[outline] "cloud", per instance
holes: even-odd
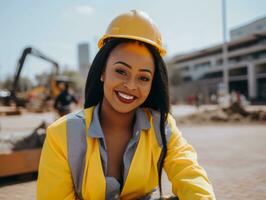
[[[94,13],[94,8],[88,5],[80,5],[75,7],[75,11],[79,14],[84,15],[88,15],[86,16],[91,15]]]

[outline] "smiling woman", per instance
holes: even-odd
[[[162,47],[160,33],[148,15],[143,12],[134,10],[116,17],[109,26],[106,33],[99,41],[99,51],[94,59],[88,75],[86,84],[84,109],[77,113],[72,113],[59,119],[48,128],[46,140],[42,152],[39,170],[37,198],[41,200],[50,199],[149,199],[153,190],[159,185],[161,195],[161,175],[163,167],[173,186],[174,199],[189,200],[215,199],[212,186],[203,168],[199,166],[195,150],[185,140],[176,126],[175,121],[169,112],[170,107],[169,100],[167,70],[162,57],[166,52]]]

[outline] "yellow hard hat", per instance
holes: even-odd
[[[152,20],[145,12],[136,10],[133,10],[126,13],[122,14],[118,16],[114,19],[112,21],[108,27],[106,32],[104,36],[98,41],[98,48],[102,48],[107,38],[125,38],[132,39],[144,42],[150,44],[156,48],[159,52],[162,57],[166,54],[166,50],[162,47],[161,35],[157,27]]]

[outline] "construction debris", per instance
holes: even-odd
[[[13,151],[24,150],[29,149],[42,148],[45,138],[45,134],[47,126],[48,125],[44,122],[42,122],[30,135],[22,139],[17,141],[13,144],[13,148],[12,149]]]
[[[38,170],[40,156],[41,152],[40,148],[36,149],[24,150],[19,151],[2,154],[0,154],[0,161],[1,165],[0,166],[0,178],[13,175],[19,175],[27,173],[37,172]]]
[[[244,109],[244,107],[237,103],[233,103],[232,105],[227,108],[218,108],[215,110],[198,112],[184,117],[176,117],[177,124],[196,124],[217,123],[266,123],[266,111],[248,111]]]
[[[25,150],[36,149],[41,148],[44,142],[46,134],[45,134],[47,126],[48,125],[44,122],[43,122],[29,134],[26,135],[28,136],[18,137],[17,135],[15,136],[11,134],[0,138],[0,155],[3,154],[11,153],[15,151]],[[25,133],[21,132],[22,135],[25,135]]]

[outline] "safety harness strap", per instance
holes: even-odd
[[[81,112],[68,114],[67,117],[67,141],[68,161],[70,166],[72,178],[76,195],[80,200],[82,200],[83,199],[82,194],[82,187],[83,179],[85,164],[85,158],[87,149],[86,130],[86,126],[84,116],[84,111],[79,111]]]

